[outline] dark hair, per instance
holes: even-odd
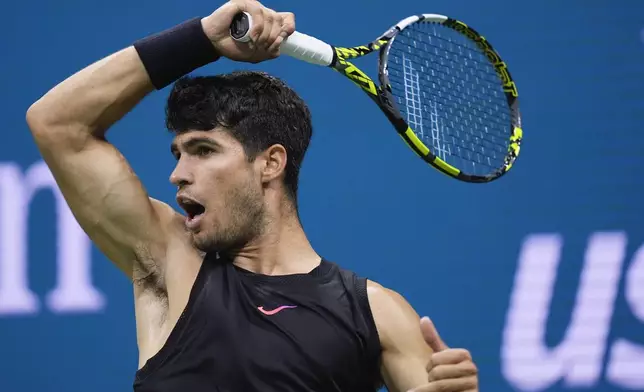
[[[288,198],[297,206],[297,195],[299,171],[312,135],[312,128],[310,112],[303,100],[281,80],[262,72],[248,71],[237,71],[232,73],[212,76],[183,77],[175,83],[167,101],[166,114],[166,126],[172,133],[181,133],[192,130],[211,130],[218,126],[226,128],[243,146],[246,155],[251,162],[261,152],[275,144],[282,144],[287,153],[284,183]]]

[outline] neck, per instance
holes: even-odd
[[[233,263],[239,267],[257,274],[272,275],[285,275],[301,273],[307,273],[319,265],[321,258],[313,249],[304,232],[295,210],[291,208],[283,208],[278,212],[269,212],[263,232],[242,248],[234,251],[229,254]]]

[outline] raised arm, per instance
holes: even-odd
[[[163,215],[170,211],[160,203],[151,202],[140,182],[118,150],[105,139],[106,130],[133,108],[143,97],[154,89],[137,53],[132,46],[95,63],[72,76],[54,88],[30,107],[27,113],[27,121],[44,160],[49,167],[70,208],[81,226],[102,252],[132,279],[136,268],[139,273],[150,273],[153,266],[152,262],[161,257],[164,249],[165,237],[160,223]]]
[[[250,0],[239,0],[226,3],[212,14],[202,19],[195,19],[117,52],[81,70],[52,89],[30,107],[27,113],[27,121],[43,158],[48,165],[74,215],[81,226],[101,251],[132,279],[143,278],[155,272],[164,258],[169,235],[166,228],[175,213],[169,206],[149,198],[143,186],[122,155],[106,138],[107,130],[137,105],[147,94],[172,82],[179,77],[222,56],[237,60],[255,62],[275,57],[279,54],[280,30],[271,29],[275,23],[282,23],[284,15],[275,13]],[[233,43],[229,36],[229,27],[233,16],[241,11],[249,11],[258,22],[251,34],[257,44],[253,48]],[[270,23],[263,17],[270,14]]]

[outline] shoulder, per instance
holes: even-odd
[[[407,316],[410,314],[416,315],[416,313],[411,306],[403,296],[397,292],[371,280],[367,280],[367,292],[372,309],[375,313],[392,315]]]
[[[356,287],[367,296],[367,304],[377,331],[381,346],[385,349],[418,343],[423,341],[419,333],[420,329],[420,317],[411,305],[401,294],[374,281],[360,276],[352,271],[336,266],[346,281],[361,282]]]
[[[419,334],[420,317],[411,305],[401,294],[378,283],[367,279],[367,293],[371,310],[380,338],[381,344],[384,349],[392,348],[400,345],[400,341],[402,337],[411,338],[415,343],[419,342],[417,338]]]

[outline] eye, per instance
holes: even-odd
[[[203,146],[199,146],[196,150],[196,155],[201,156],[205,156],[209,155],[214,152],[213,151],[211,148]]]

